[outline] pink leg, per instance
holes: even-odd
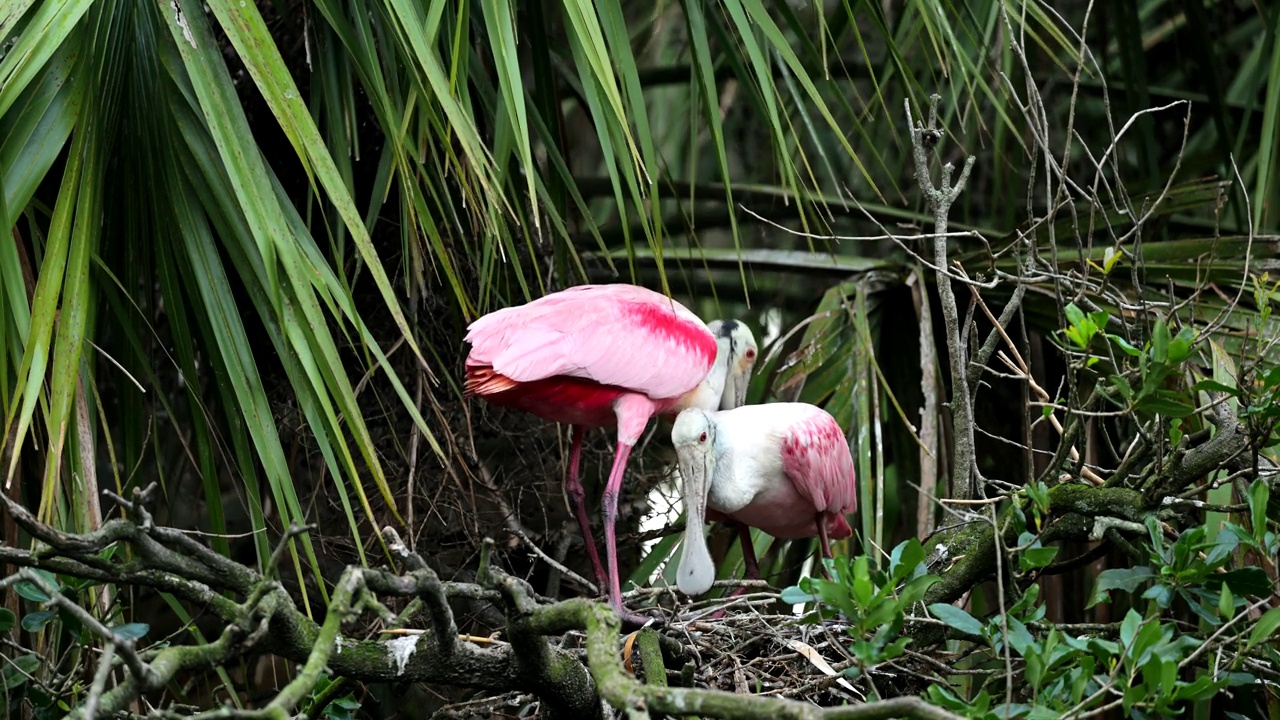
[[[739,536],[745,567],[744,579],[760,579],[760,573],[752,541],[749,526],[737,524]],[[747,587],[739,587],[725,597],[735,597],[747,592]],[[715,620],[721,613],[708,617]]]
[[[653,618],[629,612],[622,604],[616,542],[616,521],[618,513],[618,502],[625,469],[633,445],[619,441],[617,447],[614,462],[602,500],[605,524],[607,563],[610,571],[609,597],[611,605],[618,611],[625,625],[641,626]]]
[[[745,577],[748,579],[760,579],[760,574],[749,527],[745,525],[739,525],[739,537],[745,564]]]
[[[603,591],[607,586],[608,580],[601,562],[591,529],[586,505],[585,490],[579,476],[580,457],[585,431],[584,426],[574,425],[572,429],[572,442],[566,481],[566,489],[573,502],[583,541],[589,556],[599,588]]]
[[[816,522],[820,544],[820,552],[822,558],[831,558],[832,555],[825,525],[825,516],[820,512],[816,517]],[[830,580],[832,579],[824,564],[819,562],[819,566],[824,577]]]
[[[749,527],[745,525],[736,523],[745,566],[745,579],[761,579],[757,560],[754,550]],[[725,608],[706,616],[707,621],[722,619],[726,613]],[[726,599],[735,597],[749,592],[746,587],[739,587],[727,595]]]

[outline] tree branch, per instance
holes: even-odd
[[[909,100],[904,102],[913,148],[916,181],[934,216],[934,259],[949,353],[952,396],[950,404],[954,430],[954,451],[951,495],[956,499],[972,499],[977,494],[972,482],[974,475],[974,434],[965,349],[960,340],[960,320],[954,293],[948,273],[947,227],[950,207],[963,190],[975,160],[973,156],[968,157],[959,177],[952,186],[953,164],[943,165],[940,189],[933,186],[928,167],[928,151],[934,147],[943,134],[937,127],[937,108],[941,97],[935,93],[931,98],[928,123],[917,126],[912,119]]]

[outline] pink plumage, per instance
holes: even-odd
[[[642,287],[618,284],[577,286],[519,306],[496,311],[473,322],[465,339],[473,347],[467,359],[466,390],[496,404],[513,406],[551,421],[610,428],[618,423],[614,405],[622,395],[638,394],[653,402],[655,415],[668,412],[705,379],[716,357],[716,339],[699,318],[677,302]]]
[[[843,431],[834,418],[824,410],[811,406],[805,406],[811,409],[808,416],[788,425],[780,444],[783,470],[797,492],[811,502],[815,510],[827,516],[827,535],[834,540],[852,536],[852,531],[844,515],[857,511],[857,498],[853,460]]]
[[[652,416],[688,408],[716,361],[718,346],[715,334],[697,316],[682,305],[658,293],[634,285],[585,285],[554,293],[524,305],[495,311],[473,322],[465,339],[472,347],[466,362],[465,392],[496,404],[520,409],[545,419],[575,426],[566,482],[598,581],[607,582],[591,533],[578,468],[583,431],[592,427],[617,427],[617,451],[603,498],[611,603],[621,612],[621,593],[617,568],[615,526],[618,497],[629,453]],[[720,388],[707,392],[719,402]]]
[[[819,538],[823,556],[829,556],[829,540],[852,536],[852,531],[845,516],[857,510],[857,491],[853,458],[843,431],[829,412],[807,403],[771,403],[715,412],[688,409],[677,418],[672,437],[678,451],[687,518],[685,546],[678,578],[681,588],[693,596],[707,590],[714,578],[714,568],[703,537],[702,521],[726,521],[739,525],[749,577],[759,576],[746,527],[756,527],[777,538]]]

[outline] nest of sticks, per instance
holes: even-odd
[[[654,628],[663,636],[664,652],[678,645],[684,662],[667,659],[666,684],[673,686],[723,690],[731,693],[783,697],[825,707],[863,704],[871,692],[882,698],[921,693],[930,684],[946,682],[940,675],[951,670],[948,659],[911,652],[896,661],[877,666],[868,673],[846,672],[857,665],[848,648],[855,640],[840,617],[817,620],[813,612],[797,615],[781,601],[780,594],[759,580],[718,581],[715,586],[728,592],[742,587],[739,595],[693,601],[678,595],[674,588],[643,588],[624,594],[624,600],[632,610],[661,614],[665,620]],[[494,695],[480,694],[438,709],[432,719],[541,718],[537,698],[522,692]],[[635,647],[636,631],[620,637],[619,648],[626,670],[648,683]],[[584,633],[574,631],[561,636],[560,648],[586,656]],[[502,642],[500,634],[485,640]]]

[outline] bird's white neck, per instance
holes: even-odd
[[[713,460],[712,469],[708,483],[707,507],[722,512],[731,513],[746,505],[752,499],[749,497],[743,498],[737,490],[739,483],[734,482],[736,467],[732,439],[721,424],[717,429],[714,442],[710,452]]]
[[[722,513],[733,514],[752,503],[758,494],[765,489],[772,475],[766,461],[762,462],[756,447],[735,445],[731,424],[718,422],[714,445],[710,451],[714,460],[709,478],[706,507]]]
[[[709,412],[719,409],[728,377],[731,360],[731,351],[727,342],[718,342],[717,353],[711,369],[707,375],[699,385],[685,397],[680,409],[691,408],[698,408]]]

